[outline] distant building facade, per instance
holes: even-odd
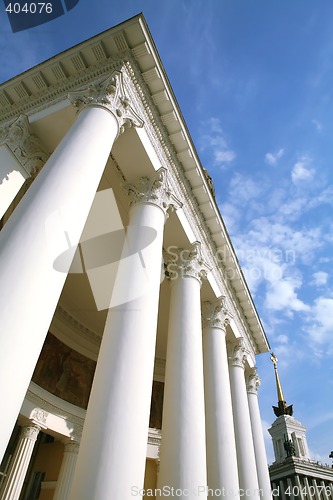
[[[260,380],[256,372],[256,356],[269,350],[269,345],[214,198],[213,182],[201,165],[143,16],[137,16],[75,47],[4,83],[0,88],[0,141],[1,193],[0,272],[1,348],[0,379],[3,410],[0,429],[1,499],[120,500],[145,497],[210,498],[271,498],[269,477],[259,411],[257,390]]]

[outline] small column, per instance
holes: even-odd
[[[270,500],[272,499],[267,457],[264,441],[258,401],[258,387],[261,382],[255,367],[250,372],[247,379],[247,390],[251,424],[256,463],[258,477],[259,487],[261,491],[261,498],[264,500]]]
[[[0,461],[3,456],[31,379],[79,240],[113,144],[120,131],[127,122],[140,126],[142,122],[134,112],[124,95],[121,73],[115,72],[103,83],[71,94],[70,98],[81,111],[77,119],[49,159],[17,207],[0,234],[0,283],[5,293],[0,294],[1,327],[0,336],[1,353],[0,376],[0,391],[3,405],[6,409],[1,422],[0,445]],[[65,250],[70,256],[64,264],[63,273],[55,270],[54,261]]]
[[[237,500],[239,493],[238,473],[231,397],[226,344],[226,326],[231,319],[225,305],[225,298],[221,299],[215,303],[205,302],[202,309],[203,321],[203,344],[206,422],[207,461],[208,486],[214,493],[208,498],[223,498]]]
[[[233,412],[235,431],[237,457],[239,476],[239,481],[241,496],[245,494],[248,499],[259,499],[259,488],[251,425],[244,373],[244,369],[247,353],[243,339],[241,337],[232,347],[229,358],[229,370],[231,390]]]
[[[122,258],[120,259],[114,290],[118,298],[123,297],[119,305],[109,310],[99,354],[80,445],[78,460],[74,475],[70,498],[74,500],[105,500],[106,498],[128,500],[132,498],[133,494],[143,488],[146,458],[155,351],[160,282],[161,275],[163,234],[167,208],[178,203],[171,193],[167,183],[166,170],[162,168],[151,179],[143,178],[135,185],[127,186],[127,191],[133,198]],[[154,232],[154,237],[148,246],[144,245],[146,228]],[[133,300],[132,290],[141,290],[141,295]]]
[[[308,494],[304,494],[305,488],[305,486],[302,486],[300,479],[301,478],[297,475],[295,475],[295,482],[296,488],[298,488],[299,495],[298,496],[301,500],[305,500],[308,498],[307,495]]]
[[[167,257],[169,278],[171,287],[170,294],[170,304],[163,412],[162,437],[160,452],[160,467],[157,490],[161,489],[163,493],[156,498],[170,497],[171,488],[179,492],[188,500],[207,499],[205,423],[203,366],[200,292],[201,280],[207,270],[206,266],[201,255],[200,244],[196,242],[190,250],[170,249]]]
[[[74,441],[70,441],[64,443],[64,452],[63,459],[58,478],[53,500],[67,500],[69,497],[69,493],[72,482],[74,472],[77,460],[78,453],[79,449],[79,443]]]
[[[30,461],[37,438],[40,431],[41,427],[35,424],[31,424],[23,427],[15,453],[12,459],[2,495],[0,500],[17,500],[20,495],[25,477],[29,466]]]

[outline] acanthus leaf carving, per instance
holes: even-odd
[[[30,176],[35,176],[46,162],[49,156],[43,149],[37,137],[32,133],[28,118],[26,115],[20,115],[7,130],[2,130],[0,133],[0,144],[6,144],[23,167]]]
[[[226,304],[226,298],[223,296],[213,303],[207,301],[202,304],[202,314],[203,328],[219,328],[225,332],[228,324],[230,324],[230,320],[232,316],[229,311]]]
[[[70,92],[68,96],[74,106],[80,110],[85,107],[91,105],[103,107],[113,113],[117,120],[120,134],[128,127],[142,127],[144,122],[135,111],[125,93],[122,72],[117,70],[108,78],[104,82],[97,84],[93,83],[83,89]]]
[[[180,277],[195,277],[201,284],[202,280],[207,278],[207,274],[211,268],[206,263],[203,257],[201,249],[201,245],[198,241],[193,243],[190,249],[186,249],[174,247],[169,247],[169,248],[165,255],[167,274],[168,277],[171,281]]]
[[[232,344],[230,351],[229,358],[230,364],[234,366],[238,366],[244,369],[245,367],[245,362],[247,358],[247,356],[249,352],[246,346],[244,339],[241,337],[236,340],[236,342]]]
[[[258,395],[258,388],[261,384],[261,380],[257,373],[257,369],[255,367],[250,370],[250,371],[247,377],[246,385],[247,387],[247,391],[248,393]]]
[[[177,208],[182,206],[182,204],[171,191],[167,177],[167,170],[162,167],[151,177],[141,177],[136,184],[131,184],[127,183],[122,186],[130,199],[130,205],[133,206],[139,203],[150,203],[158,206],[166,213],[169,208],[176,210]]]

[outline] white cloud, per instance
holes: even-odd
[[[215,164],[220,165],[218,164],[228,163],[234,160],[236,156],[234,151],[230,150],[222,150],[216,149],[214,152],[214,160]]]
[[[322,286],[327,284],[328,278],[329,277],[328,273],[321,271],[313,273],[313,279],[312,283],[317,286]]]
[[[265,303],[267,308],[274,311],[281,311],[290,316],[295,312],[305,312],[310,310],[310,307],[298,298],[296,291],[301,285],[300,281],[287,277],[289,278],[282,279],[270,284],[267,291]]]
[[[231,198],[237,200],[238,204],[240,200],[246,202],[254,199],[259,197],[264,189],[264,184],[260,184],[249,177],[246,177],[239,173],[236,173],[232,178],[230,182],[229,189],[229,193]]]
[[[333,334],[332,336],[333,328],[333,298],[329,297],[321,296],[315,300],[315,302],[311,311],[311,315],[310,320],[312,320],[312,324],[308,332],[310,336],[314,343],[323,345],[325,348],[327,353],[333,353]]]
[[[300,183],[312,180],[314,176],[315,172],[315,170],[311,168],[307,168],[307,164],[310,160],[306,157],[304,157],[300,159],[300,160],[296,162],[292,170],[291,176],[292,178],[292,182],[296,185]]]
[[[265,156],[265,162],[270,165],[276,165],[276,164],[280,158],[284,155],[284,150],[285,149],[281,148],[275,153],[267,153]]]

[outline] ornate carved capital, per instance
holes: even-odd
[[[99,84],[91,84],[86,88],[76,91],[70,92],[68,96],[74,106],[80,110],[87,106],[95,106],[102,107],[110,111],[117,119],[119,127],[119,133],[122,133],[126,127],[142,127],[144,122],[133,109],[125,93],[122,74],[120,71],[114,71],[112,75],[106,80]]]
[[[261,382],[260,378],[257,374],[257,370],[256,368],[252,368],[248,375],[246,383],[247,388],[247,392],[253,394],[258,395],[258,388]]]
[[[225,297],[221,297],[218,301],[212,303],[208,301],[202,304],[202,314],[203,328],[218,328],[226,332],[226,327],[230,322],[230,314],[226,306]]]
[[[21,435],[21,439],[26,439],[34,442],[36,441],[41,428],[40,426],[36,425],[27,425],[22,428]]]
[[[167,171],[165,168],[161,168],[151,177],[141,177],[137,183],[138,184],[126,184],[123,186],[125,190],[130,198],[130,205],[133,206],[139,203],[147,203],[154,204],[160,207],[166,215],[168,209],[170,208],[174,210],[177,208],[182,206],[182,204],[173,194],[170,188],[167,177]]]
[[[232,366],[238,366],[244,369],[247,356],[248,352],[243,338],[239,338],[231,347],[229,355],[229,361]]]
[[[10,129],[0,131],[0,144],[6,144],[29,175],[34,176],[40,170],[47,160],[49,156],[42,148],[37,137],[32,133],[28,119],[26,115],[20,115],[9,128]]]
[[[194,277],[200,282],[207,277],[207,273],[210,269],[203,259],[200,242],[195,242],[190,249],[184,249],[176,247],[169,247],[167,253],[165,254],[166,266],[167,271],[166,272],[167,277],[172,281],[180,277]]]
[[[42,428],[47,428],[46,421],[49,414],[48,412],[40,408],[36,407],[37,408],[34,408],[30,415],[30,418],[32,422]]]

